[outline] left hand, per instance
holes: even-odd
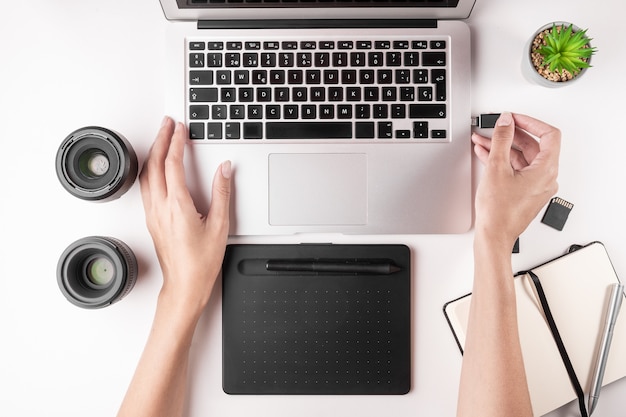
[[[152,237],[156,251],[163,273],[163,284],[161,295],[178,307],[199,313],[207,303],[215,281],[221,268],[229,231],[229,205],[231,189],[231,168],[230,161],[223,162],[216,172],[213,183],[212,201],[208,213],[202,214],[198,212],[186,185],[183,158],[187,135],[185,126],[166,117],[151,149],[140,176],[141,191],[148,229]]]

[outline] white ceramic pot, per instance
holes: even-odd
[[[529,39],[524,48],[524,52],[522,62],[522,73],[528,80],[543,86],[553,88],[566,86],[580,79],[586,70],[584,67],[573,79],[566,81],[553,81],[545,78],[537,72],[533,64],[531,56],[531,51],[532,43],[539,33],[551,28],[553,25],[560,26],[569,27],[571,23],[567,22],[556,21],[545,25],[538,29]],[[573,31],[576,32],[581,30],[580,28],[573,24]]]

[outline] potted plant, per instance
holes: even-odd
[[[530,40],[527,52],[533,79],[543,85],[554,87],[565,85],[579,78],[590,65],[590,58],[598,50],[590,45],[590,38],[586,35],[587,30],[582,30],[571,23],[555,22],[541,28]]]

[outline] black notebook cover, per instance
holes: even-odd
[[[223,388],[228,394],[404,394],[410,390],[411,370],[410,333],[411,326],[410,285],[410,250],[404,245],[352,245],[304,244],[300,245],[231,245],[227,247],[223,268]],[[293,261],[303,265],[331,265],[330,272],[267,270],[268,263]],[[346,267],[347,271],[333,273],[337,265]],[[352,269],[350,265],[366,265]]]

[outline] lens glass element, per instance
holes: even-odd
[[[101,150],[95,149],[89,149],[80,155],[79,160],[79,168],[82,174],[89,178],[94,178],[103,176],[108,172],[110,164],[108,157]]]
[[[97,257],[89,262],[87,266],[87,276],[90,282],[95,285],[100,286],[105,286],[109,284],[113,279],[115,275],[115,268],[112,262],[108,258],[104,257]]]

